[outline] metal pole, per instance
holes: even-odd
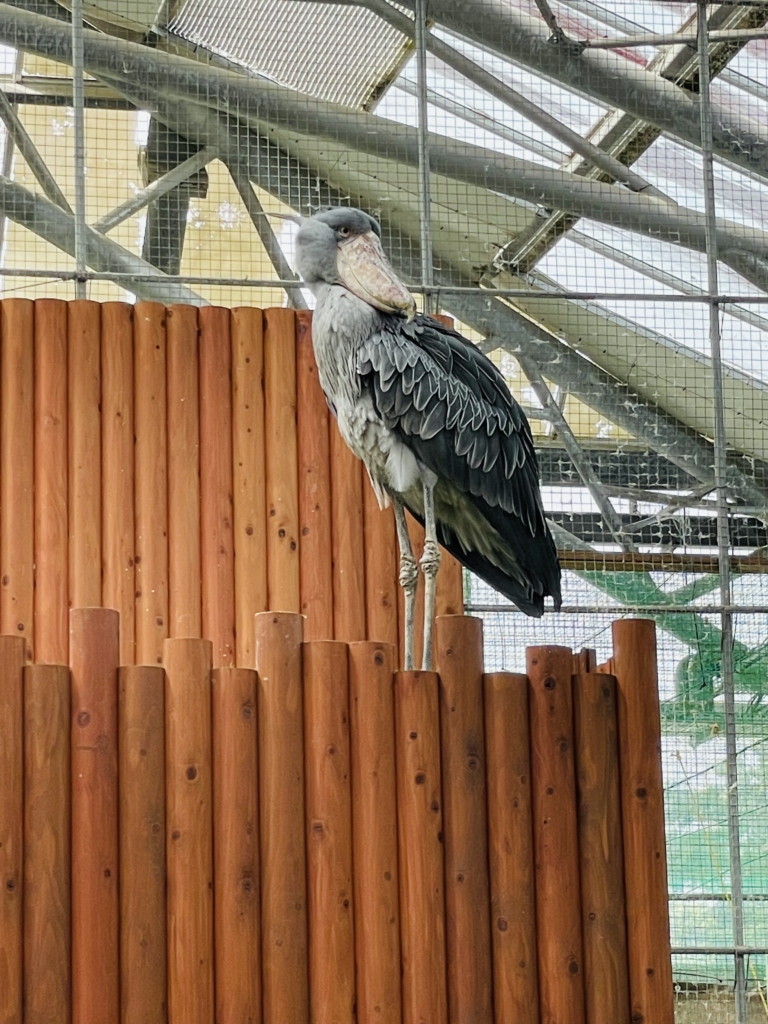
[[[72,0],[71,10],[72,18],[72,62],[74,125],[75,231],[75,257],[77,277],[75,287],[76,298],[81,299],[86,298],[86,250],[85,143],[84,120],[85,110],[84,97],[83,0]]]
[[[731,910],[734,947],[745,946],[740,842],[736,721],[734,691],[733,640],[733,619],[731,607],[729,512],[727,500],[727,474],[723,376],[718,295],[718,259],[713,160],[713,132],[710,92],[709,47],[706,0],[697,0],[697,25],[699,68],[699,106],[701,118],[702,163],[706,222],[706,247],[710,317],[709,326],[714,398],[714,443],[719,573],[721,610],[721,668],[723,684],[726,750],[729,857],[731,881]],[[736,1024],[747,1024],[746,984],[743,953],[734,951]]]
[[[434,281],[430,217],[430,167],[428,141],[428,105],[426,29],[426,0],[415,0],[415,13],[414,36],[416,51],[417,83],[418,135],[418,154],[420,225],[421,268],[422,285],[430,287]],[[428,313],[437,312],[436,295],[424,295],[424,310]]]

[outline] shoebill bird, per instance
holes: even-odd
[[[425,543],[420,565],[425,577],[423,668],[432,669],[435,586],[440,557],[438,544],[530,616],[542,616],[547,595],[560,608],[560,575],[556,549],[544,517],[533,440],[528,422],[495,365],[464,337],[428,316],[417,313],[414,299],[399,280],[382,250],[379,224],[367,214],[354,208],[338,208],[301,220],[297,240],[297,269],[317,299],[312,332],[320,383],[346,443],[365,464],[380,506],[394,505],[400,556],[399,581],[405,592],[405,669],[413,668],[414,607],[418,575],[406,525],[405,508],[425,526]]]

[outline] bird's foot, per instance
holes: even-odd
[[[409,555],[402,555],[400,561],[399,582],[401,587],[406,591],[415,592],[418,580],[418,566],[414,558]]]
[[[425,542],[422,556],[419,563],[423,572],[427,576],[436,576],[441,561],[441,557],[438,545],[435,541],[427,539]]]

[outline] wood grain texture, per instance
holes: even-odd
[[[366,639],[365,592],[365,549],[363,533],[363,464],[350,450],[340,434],[335,419],[331,416],[330,429],[331,501],[332,513],[333,597],[334,638],[348,642]]]
[[[265,436],[263,317],[260,309],[242,307],[231,310],[231,321],[233,402],[233,466],[236,619],[236,660],[238,665],[249,668],[254,665],[253,615],[268,608],[267,573],[267,544]]]
[[[305,1024],[309,1017],[304,748],[302,684],[302,617],[296,613],[265,612],[255,615],[256,663],[258,678],[259,770],[261,855],[263,1020],[284,1024]]]
[[[71,1019],[71,915],[70,672],[66,665],[29,665],[24,668],[24,1008],[26,1024],[68,1024]]]
[[[166,814],[168,1016],[169,1024],[213,1024],[215,1017],[214,987],[212,805],[211,675],[212,646],[208,639],[166,639],[163,647],[166,676],[165,703],[166,746],[165,756]]]
[[[70,607],[95,607],[101,605],[102,595],[101,507],[102,495],[101,462],[101,315],[99,303],[88,300],[75,300],[68,303],[68,402],[69,494],[69,571]]]
[[[134,423],[133,336],[133,307],[127,303],[109,302],[101,306],[102,440],[102,483],[104,498],[102,522],[103,572],[102,587],[102,600],[105,607],[115,608],[120,613],[120,665],[132,665],[135,660],[135,553]]]
[[[165,814],[165,723],[164,700],[165,674],[161,666],[128,666],[119,668],[119,792],[120,878],[120,965],[121,1024],[163,1024],[167,1019]]]
[[[333,560],[331,520],[330,413],[319,383],[311,336],[311,312],[296,311],[297,406],[298,420],[297,424],[299,489],[300,545],[300,580],[301,612],[306,616],[305,634],[307,641],[333,638]]]
[[[0,305],[0,388],[2,395],[0,406],[0,458],[3,464],[0,479],[0,629],[5,634],[25,637],[27,659],[31,659],[34,642],[34,537],[32,528],[34,513],[34,303],[27,299],[4,299]]]
[[[661,762],[661,727],[657,673],[655,624],[651,619],[624,619],[613,622],[613,656],[611,663],[617,681],[618,699],[619,746],[624,846],[631,1017],[637,1024],[672,1024],[674,1012],[668,913],[666,853]]]
[[[467,1020],[489,1024],[493,1020],[489,877],[488,870],[488,832],[482,671],[484,666],[482,620],[462,615],[437,617],[435,628],[435,662],[439,680],[445,872],[445,911],[449,1013],[452,1020]]]
[[[460,562],[441,546],[440,550],[441,560],[437,578],[436,589],[435,611],[436,617],[442,615],[460,615],[464,613],[463,574],[463,568]]]
[[[394,513],[391,507],[381,510],[368,477],[364,473],[363,486],[365,565],[365,586],[366,632],[368,639],[398,646],[398,582],[399,566]]]
[[[201,544],[190,543],[191,538],[199,537],[201,529],[200,486],[200,404],[198,338],[198,310],[192,306],[175,305],[168,307],[166,318],[167,353],[168,481],[168,520],[169,600],[169,636],[174,637],[202,637],[202,593]]]
[[[400,969],[400,925],[393,681],[396,651],[394,645],[365,641],[351,644],[348,649],[349,668],[355,921],[357,1013],[360,1023],[400,1024],[402,1008]]]
[[[629,993],[619,767],[616,680],[608,674],[578,673],[573,676],[575,752],[576,756],[582,913],[585,973],[585,999],[587,1020],[594,1021],[629,1022]]]
[[[214,850],[214,928],[216,1015],[217,1024],[261,1024],[261,950],[257,719],[256,672],[252,669],[225,667],[213,671],[213,810]]]
[[[231,355],[229,309],[209,306],[199,309],[200,339],[200,434],[203,633],[213,641],[214,667],[233,665],[235,656],[235,609],[234,578]]]
[[[38,299],[34,307],[34,550],[35,582],[34,605],[35,658],[38,662],[67,664],[68,660],[68,462],[67,415],[67,302],[55,299]]]
[[[21,637],[0,635],[0,777],[3,781],[0,791],[0,878],[2,885],[0,892],[0,1020],[9,1024],[22,1024],[22,984],[23,956],[22,937],[23,914],[22,895],[23,871],[23,827],[24,823],[23,786],[24,771],[23,750],[23,669],[25,658],[25,640]]]
[[[300,608],[299,536],[296,362],[294,311],[274,308],[264,311],[265,432],[268,586],[268,604],[272,609],[297,613]]]
[[[445,937],[444,869],[443,863],[438,676],[430,672],[397,672],[395,678],[395,699],[400,905],[403,909],[401,926],[403,1024],[445,1024],[448,1020]]]
[[[579,873],[571,679],[573,658],[570,648],[544,646],[527,648],[527,669],[530,682],[529,698],[536,891],[540,1007],[542,1024],[583,1024],[585,1019],[584,998],[584,976]]]
[[[113,1024],[119,1018],[118,776],[118,696],[119,618],[116,610],[86,607],[70,611],[70,652],[72,708],[71,739],[72,767],[72,952],[73,1024]]]
[[[162,664],[164,639],[168,636],[168,490],[167,467],[167,396],[165,308],[157,303],[139,302],[134,308],[135,450],[136,550],[136,621],[136,659],[139,664]]]
[[[528,678],[524,675],[500,672],[484,675],[484,701],[486,741],[491,922],[493,946],[494,1016],[496,1024],[515,1021],[519,1024],[539,1024],[538,972],[536,938],[535,876],[533,845],[530,748],[528,713]]]
[[[348,673],[347,644],[335,641],[309,641],[303,645],[303,668],[305,747],[307,857],[309,940],[310,1015],[314,1024],[352,1024],[355,1020],[355,954],[352,867],[352,840]]]

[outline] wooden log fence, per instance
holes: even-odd
[[[593,653],[554,647],[529,647],[526,675],[484,671],[481,621],[463,616],[462,568],[446,554],[437,582],[436,672],[400,672],[402,610],[392,509],[380,511],[363,469],[343,447],[318,385],[308,312],[12,299],[0,301],[0,808],[0,1023],[5,1024],[633,1024],[673,1024],[654,625],[644,619],[615,622],[613,657],[597,670]],[[417,552],[424,532],[410,521]]]
[[[529,676],[483,672],[481,622],[461,615],[437,618],[437,673],[396,672],[394,645],[369,641],[304,640],[301,614],[266,612],[255,615],[253,667],[212,667],[212,642],[191,637],[165,640],[162,666],[118,666],[118,616],[110,609],[73,609],[69,665],[24,665],[24,637],[0,638],[0,1018],[9,1024],[243,1024],[354,1024],[509,1024],[626,1024],[637,1019],[672,1024],[673,1008],[661,800],[654,628],[646,619],[616,622],[613,675],[582,670],[591,664],[562,647],[528,648]]]

